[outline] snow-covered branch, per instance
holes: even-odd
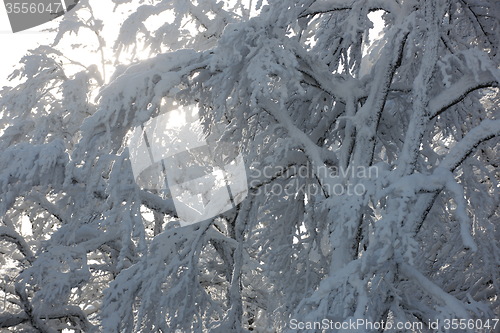
[[[2,226],[0,226],[0,240],[4,240],[15,244],[18,249],[24,256],[28,261],[33,261],[34,255],[30,247],[23,237],[19,234],[10,228]]]
[[[461,78],[432,99],[430,101],[428,106],[429,110],[429,114],[431,119],[439,115],[453,105],[463,100],[467,94],[478,89],[490,87],[498,87],[499,84],[495,78],[487,71],[485,74],[480,76],[480,80],[476,80],[473,75],[467,75]]]

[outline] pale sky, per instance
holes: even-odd
[[[0,3],[0,41],[1,45],[0,58],[2,61],[0,68],[0,88],[5,85],[14,85],[7,80],[7,76],[13,71],[15,66],[19,64],[19,60],[31,49],[35,48],[39,45],[44,44],[50,44],[54,39],[57,31],[48,32],[43,30],[51,28],[56,28],[63,16],[57,18],[53,21],[41,25],[21,32],[13,33],[10,26],[5,6]],[[102,10],[108,13],[104,16],[109,20],[105,24],[106,30],[115,30],[114,33],[116,33],[116,29],[121,25],[121,22],[116,22],[116,19],[120,20],[119,15],[115,16],[114,22],[109,22],[110,15],[116,15],[116,13],[111,13],[113,7],[111,2],[96,2],[92,2],[92,7],[96,13]],[[370,38],[376,38],[382,27],[380,14],[371,13],[370,18],[375,21],[376,28],[370,31]]]
[[[5,6],[0,3],[0,41],[1,45],[0,58],[2,62],[0,69],[0,87],[7,85],[13,85],[8,82],[7,77],[14,69],[24,55],[28,53],[28,50],[33,49],[40,45],[49,45],[55,38],[57,31],[46,32],[45,29],[57,28],[64,15],[59,17],[52,21],[17,33],[12,33]],[[100,14],[104,11],[108,12],[104,15],[109,21],[113,5],[112,1],[92,1],[92,8],[96,14]],[[105,27],[109,30],[115,30],[122,24],[115,19],[111,22],[105,22]],[[89,44],[95,44],[95,36],[92,36],[93,40]],[[98,19],[104,16],[96,15]],[[80,35],[79,38],[85,38]]]
[[[46,32],[46,29],[57,28],[64,15],[59,17],[52,21],[21,32],[12,33],[5,6],[0,3],[0,41],[1,45],[0,58],[2,61],[0,68],[0,88],[5,85],[16,85],[7,81],[7,77],[19,63],[20,59],[31,49],[35,48],[39,45],[49,45],[54,41],[57,31]],[[123,20],[128,16],[126,13],[132,9],[128,4],[120,6],[116,13],[113,10],[114,6],[113,2],[106,0],[96,0],[91,2],[93,12],[97,19],[104,19],[104,29],[101,33],[104,37],[109,36],[116,36]],[[98,55],[91,52],[87,53],[83,56],[79,53],[72,53],[72,48],[68,45],[63,44],[58,47],[59,50],[64,50],[67,56],[85,64],[89,62],[100,64],[98,60],[94,61],[93,57],[98,57]],[[80,43],[90,45],[91,47],[97,47],[97,40],[95,35],[89,34],[89,30],[84,29],[80,30],[77,37]],[[108,39],[108,47],[113,44]],[[91,38],[87,41],[81,39]],[[72,39],[62,39],[67,41]]]
[[[12,33],[5,6],[0,3],[0,43],[1,47],[0,56],[1,61],[0,72],[0,87],[8,84],[7,77],[18,63],[22,56],[26,54],[28,50],[34,48],[42,43],[45,44],[55,37],[56,32],[43,32],[42,30],[55,26],[53,22],[52,22],[32,28],[22,32]],[[55,20],[59,21],[62,17]]]

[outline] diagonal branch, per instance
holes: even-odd
[[[26,242],[22,236],[15,231],[10,228],[6,227],[0,226],[0,240],[4,240],[12,243],[16,245],[19,250],[25,257],[30,263],[33,259],[34,255],[29,246]]]
[[[300,145],[313,167],[313,171],[321,186],[326,197],[332,196],[331,190],[335,187],[332,183],[332,179],[328,177],[321,177],[325,174],[320,169],[325,167],[325,162],[321,153],[321,147],[317,146],[309,137],[308,135],[298,128],[295,125],[288,115],[283,111],[278,108],[278,104],[274,103],[271,101],[265,101],[259,100],[260,106],[274,117],[279,124],[287,131],[288,135]]]
[[[479,144],[492,138],[500,135],[500,120],[493,120],[487,119],[482,121],[480,125],[477,126],[467,133],[464,138],[455,145],[439,165],[439,167],[453,172],[471,153],[473,153]],[[416,205],[417,209],[412,211],[408,221],[414,221],[415,230],[415,234],[419,232],[435,200],[440,192],[440,190],[432,193],[424,193],[419,197]]]
[[[405,263],[401,263],[400,266],[402,273],[406,275],[410,279],[414,280],[420,287],[430,295],[440,300],[445,303],[448,307],[454,311],[458,318],[462,318],[466,319],[470,318],[469,314],[464,305],[461,301],[452,296],[426,277],[418,270],[411,266]]]
[[[441,167],[451,171],[455,170],[475,149],[479,144],[487,140],[500,135],[500,119],[497,120],[485,119],[477,126],[468,132],[463,139],[458,142],[450,151],[441,163],[439,167]]]
[[[471,76],[465,76],[435,97],[429,102],[429,111],[430,119],[432,119],[440,114],[451,106],[461,101],[467,94],[480,88],[493,87],[499,87],[498,82],[494,79],[492,75],[488,73],[478,81]]]

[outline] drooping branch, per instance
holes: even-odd
[[[424,276],[420,271],[416,269],[412,266],[405,263],[401,263],[400,266],[402,273],[408,278],[416,283],[429,295],[438,299],[447,305],[451,310],[452,308],[458,318],[462,318],[466,319],[471,318],[463,303],[445,291],[433,282]]]
[[[300,14],[299,18],[318,15],[328,13],[345,10],[349,10],[358,4],[356,0],[345,1],[337,0],[332,1],[330,0],[317,0],[306,10]],[[373,10],[382,9],[387,12],[395,14],[400,12],[400,7],[397,1],[385,1],[375,0],[368,3],[369,7],[369,11]]]

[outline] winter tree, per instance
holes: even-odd
[[[99,17],[94,10],[100,1],[81,0],[75,9],[61,18],[55,43],[30,51],[10,78],[21,80],[17,86],[2,88],[0,95],[0,293],[1,299],[0,326],[4,332],[300,332],[342,331],[338,324],[360,320],[373,323],[416,323],[414,327],[391,331],[444,332],[446,320],[461,319],[467,324],[459,332],[493,331],[500,308],[500,259],[499,90],[500,2],[493,0],[296,0],[281,1],[153,0],[147,1],[113,0],[116,12],[127,15],[114,35],[105,32],[109,16]],[[248,195],[237,207],[201,222],[181,227],[170,189],[149,189],[136,181],[131,167],[129,141],[134,130],[159,115],[166,97],[178,105],[195,105],[199,110],[204,135],[215,137],[216,149],[229,143],[237,147],[247,169]],[[361,325],[356,332],[383,331]]]

